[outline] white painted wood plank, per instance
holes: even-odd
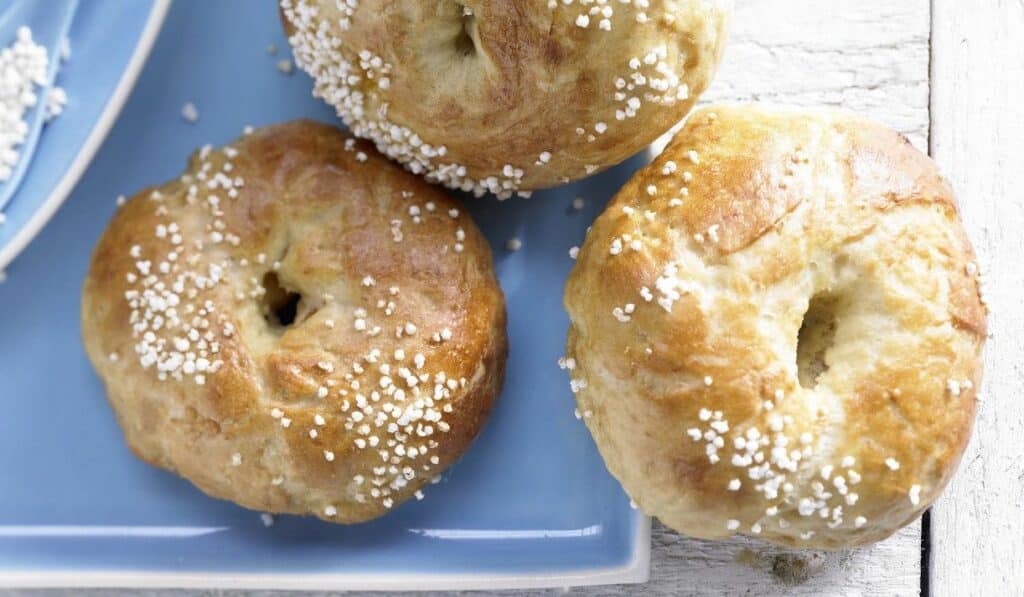
[[[931,590],[937,596],[1024,594],[1024,463],[1019,442],[1024,435],[1024,369],[1024,200],[1019,180],[1024,171],[1024,3],[1019,0],[990,0],[983,2],[934,0],[932,153],[954,184],[968,231],[978,253],[984,277],[983,290],[990,307],[990,337],[987,344],[982,399],[973,438],[956,478],[932,511]]]
[[[921,148],[927,147],[929,96],[928,84],[930,9],[928,0],[739,0],[732,38],[722,70],[706,99],[714,101],[762,100],[803,105],[827,105],[848,107],[878,119],[908,135]],[[709,542],[685,538],[656,524],[653,533],[652,572],[648,585],[607,587],[572,591],[584,595],[871,595],[911,595],[919,593],[921,526],[916,523],[875,547],[846,552],[808,552],[770,547],[750,541]],[[79,595],[186,595],[182,592],[128,592],[90,591]],[[269,593],[252,592],[246,597],[264,597]],[[63,595],[67,592],[47,591],[45,595]]]
[[[724,64],[705,99],[710,101],[751,100],[814,106],[826,105],[851,109],[885,122],[906,135],[921,149],[927,148],[929,109],[929,72],[930,9],[928,0],[738,0],[737,12]]]

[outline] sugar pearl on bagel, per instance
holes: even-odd
[[[712,539],[744,534],[781,544],[838,549],[881,540],[916,518],[939,494],[955,471],[973,423],[987,323],[973,252],[960,222],[952,190],[929,159],[890,129],[854,114],[750,105],[711,106],[695,112],[662,155],[620,191],[590,230],[566,288],[565,303],[571,319],[566,359],[577,403],[610,471],[642,509],[685,534]],[[619,316],[623,304],[636,304],[627,321]]]
[[[496,280],[488,245],[471,220],[445,192],[387,161],[367,145],[328,125],[299,121],[256,130],[229,146],[198,150],[182,177],[140,193],[120,208],[95,249],[81,300],[85,348],[106,388],[130,448],[144,460],[183,475],[206,493],[264,512],[307,514],[346,524],[376,518],[411,497],[460,457],[481,428],[503,381],[506,348],[504,300]],[[410,209],[430,204],[436,208],[413,220]],[[444,335],[444,344],[431,341],[432,334]]]
[[[281,14],[298,66],[314,77],[314,94],[335,107],[340,117],[356,135],[372,140],[382,153],[431,181],[478,194],[490,192],[501,198],[582,178],[630,157],[681,120],[710,82],[723,50],[732,0],[444,0],[281,0]]]

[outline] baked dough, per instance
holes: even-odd
[[[260,129],[219,150],[206,147],[194,155],[184,176],[160,187],[141,192],[120,209],[96,247],[82,297],[83,334],[87,353],[103,381],[130,448],[142,459],[182,475],[210,495],[265,512],[311,514],[333,522],[351,523],[375,518],[413,496],[461,455],[481,428],[502,383],[506,353],[504,300],[493,271],[489,247],[471,220],[446,193],[386,161],[370,148],[330,126],[301,121]]]
[[[666,151],[623,188],[590,230],[566,289],[565,303],[571,319],[566,360],[579,408],[610,470],[642,509],[685,534],[715,540],[742,533],[780,544],[841,549],[883,539],[916,518],[937,497],[954,472],[971,432],[987,324],[973,252],[961,226],[953,193],[932,162],[904,138],[879,124],[842,112],[751,106],[711,106],[694,113]]]
[[[314,95],[329,103],[355,135],[372,140],[382,152],[433,182],[480,194],[491,192],[502,198],[584,177],[627,159],[680,121],[709,84],[723,51],[731,0],[281,0],[281,12],[297,64],[315,79]]]

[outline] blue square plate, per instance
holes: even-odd
[[[207,497],[181,479],[141,463],[129,454],[100,386],[79,346],[79,294],[91,249],[115,208],[115,197],[179,175],[190,152],[204,143],[229,143],[248,124],[261,125],[304,116],[334,122],[332,111],[310,96],[311,82],[302,74],[283,75],[276,64],[289,56],[273,2],[182,1],[173,5],[150,60],[118,123],[74,193],[38,239],[11,267],[0,294],[0,585],[58,586],[62,585],[354,589],[446,589],[536,587],[644,581],[648,572],[650,520],[634,509],[604,466],[584,426],[575,419],[567,379],[556,365],[568,323],[561,304],[562,288],[572,263],[567,254],[605,203],[643,161],[642,155],[607,173],[570,186],[499,205],[492,197],[468,202],[471,212],[490,240],[509,307],[511,351],[504,392],[487,427],[467,454],[421,502],[408,503],[383,519],[349,528],[296,517],[281,517],[267,529],[258,514]],[[76,22],[77,37],[113,35],[99,21]],[[198,108],[199,121],[190,125],[180,114],[187,101]],[[522,249],[511,254],[503,247],[512,236],[522,240]],[[587,198],[583,211],[570,207],[577,196]]]

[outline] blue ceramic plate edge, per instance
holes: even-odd
[[[138,78],[156,40],[172,0],[153,0],[153,5],[129,63],[103,110],[72,163],[52,192],[25,224],[0,251],[0,271],[16,258],[41,231],[71,192],[86,170],[116,121]]]
[[[651,519],[638,510],[633,510],[634,533],[632,557],[624,566],[527,574],[421,574],[410,573],[350,574],[294,574],[184,573],[121,571],[71,572],[56,570],[25,572],[0,572],[0,588],[124,588],[147,589],[205,589],[355,591],[412,591],[435,590],[447,591],[563,588],[600,585],[645,583],[649,579]]]

